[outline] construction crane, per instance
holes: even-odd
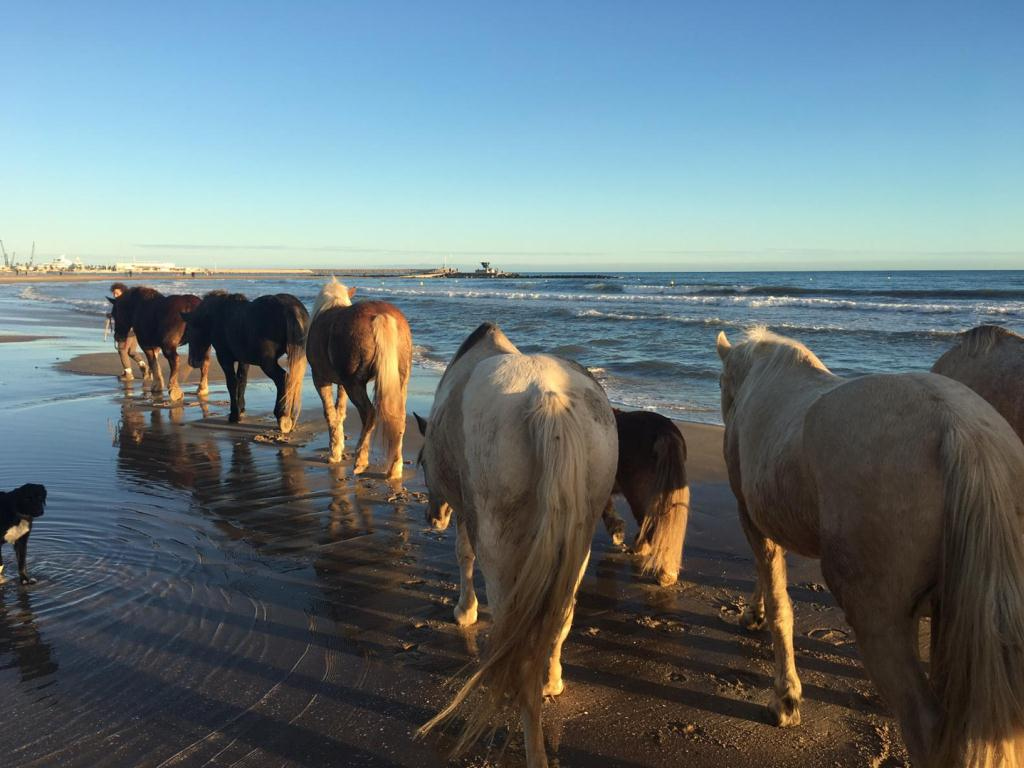
[[[0,252],[2,252],[3,260],[5,268],[9,268],[12,266],[11,259],[9,258],[3,245],[3,241],[0,239]]]

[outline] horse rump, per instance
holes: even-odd
[[[571,615],[580,574],[589,552],[596,517],[589,508],[588,451],[578,413],[564,392],[539,392],[526,416],[539,478],[536,486],[537,526],[513,587],[501,599],[501,611],[496,611],[485,660],[444,710],[419,729],[420,737],[452,718],[465,700],[479,689],[483,694],[468,711],[450,755],[462,753],[492,727],[493,719],[509,705],[519,705],[533,697],[539,705],[548,660],[557,637]]]
[[[655,413],[644,411],[627,412],[615,410],[620,452],[616,480],[616,490],[626,496],[640,529],[636,539],[635,550],[641,557],[643,574],[654,573],[660,586],[669,586],[678,580],[689,510],[689,491],[685,467],[686,445],[682,434],[670,419]]]

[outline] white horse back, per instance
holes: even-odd
[[[592,479],[590,505],[599,513],[610,495],[617,464],[617,433],[611,408],[603,391],[593,379],[567,362],[553,356],[516,354],[490,357],[476,364],[461,396],[466,469],[474,497],[478,526],[478,545],[486,549],[497,549],[508,544],[502,539],[509,515],[522,515],[522,531],[534,530],[528,518],[534,514],[532,501],[538,473],[530,429],[530,415],[541,395],[551,392],[566,396],[577,413],[588,455],[583,458]],[[482,552],[481,561],[488,559]]]

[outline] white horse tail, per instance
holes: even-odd
[[[404,390],[399,368],[399,336],[398,325],[395,318],[388,314],[379,314],[372,319],[371,325],[375,348],[375,364],[376,370],[374,404],[378,419],[382,422],[382,432],[385,455],[390,457],[403,438],[406,417]]]
[[[641,526],[638,540],[649,543],[649,549],[642,562],[643,573],[655,572],[660,586],[667,586],[676,583],[681,566],[683,546],[688,519],[690,496],[685,469],[686,447],[682,436],[674,426],[657,437],[653,446],[655,456],[654,479],[652,487],[648,488],[648,496],[651,500]]]
[[[939,605],[933,627],[932,677],[943,713],[934,765],[997,766],[1013,767],[1024,765],[1024,543],[1019,516],[1021,500],[1015,497],[1015,476],[1021,469],[1012,458],[1020,454],[986,427],[969,428],[958,419],[949,425],[942,448],[945,477],[944,539],[938,589]]]
[[[537,469],[535,530],[521,532],[525,538],[532,534],[525,557],[517,569],[518,577],[509,592],[501,595],[501,612],[495,614],[485,660],[452,701],[450,705],[420,729],[421,736],[451,717],[472,692],[483,688],[483,694],[467,714],[451,754],[461,753],[489,730],[496,715],[507,706],[515,706],[531,695],[539,698],[544,684],[547,665],[555,640],[572,611],[579,575],[588,555],[596,518],[589,507],[587,477],[588,451],[578,413],[567,394],[549,391],[538,393],[527,417]]]
[[[301,397],[307,362],[305,344],[308,322],[303,309],[289,307],[286,311],[287,317],[286,351],[289,367],[287,375],[282,416],[280,420],[281,431],[288,434],[297,423],[301,410]]]

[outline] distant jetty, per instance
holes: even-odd
[[[562,274],[546,273],[525,274],[516,272],[507,272],[493,267],[489,261],[481,261],[481,268],[468,272],[446,267],[427,274],[416,275],[420,277],[458,279],[586,279],[590,280],[599,279],[611,279],[609,275],[580,273],[566,273]]]

